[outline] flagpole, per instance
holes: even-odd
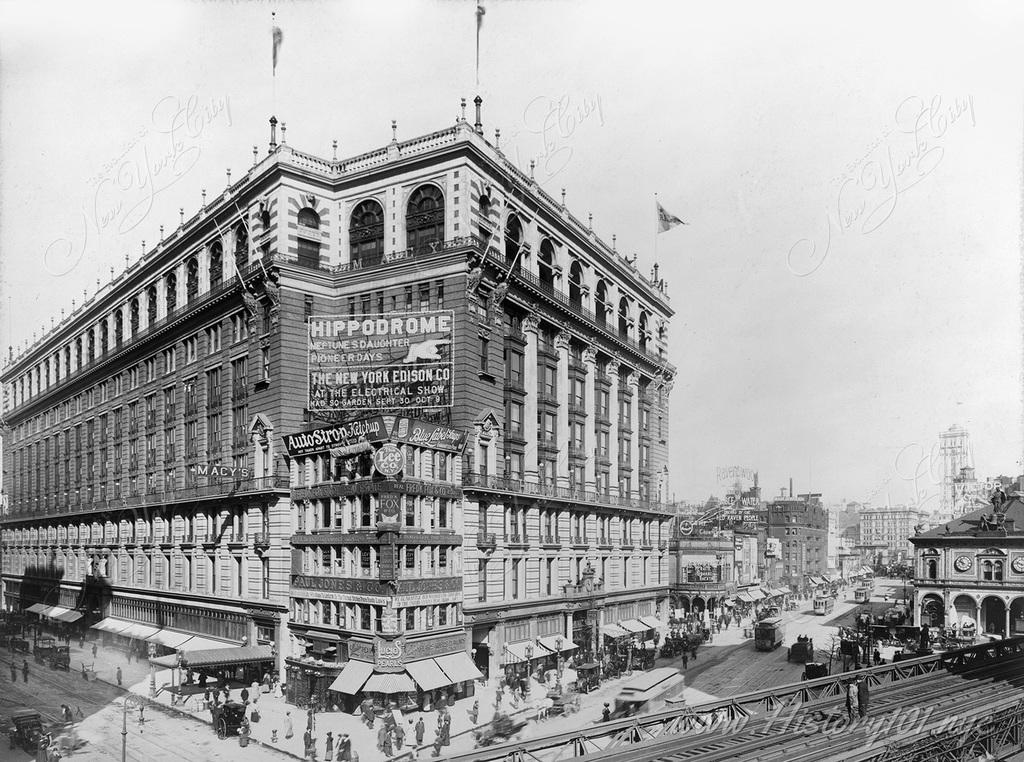
[[[656,220],[656,225],[654,241],[654,262],[656,265],[658,261],[657,256],[657,247],[659,228],[660,224],[660,220]],[[656,217],[657,219],[657,214],[658,196],[657,192],[654,193],[656,204]]]

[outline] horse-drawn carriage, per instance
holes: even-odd
[[[43,729],[41,716],[38,711],[26,708],[12,710],[11,717],[11,726],[8,731],[10,749],[14,749],[19,746],[29,754],[36,754],[40,740],[43,736]]]
[[[797,641],[789,647],[787,654],[787,661],[793,661],[805,663],[813,660],[814,650],[813,639],[806,636],[798,636]]]
[[[246,724],[245,705],[237,702],[229,701],[212,707],[213,722],[218,738],[223,739],[231,735],[240,735],[241,728]]]
[[[37,641],[33,650],[34,659],[36,663],[42,663],[49,658],[51,654],[57,647],[56,641],[50,637],[44,637]]]
[[[576,682],[576,688],[579,692],[586,693],[598,688],[600,684],[600,664],[593,662],[589,662],[576,668],[577,677]]]

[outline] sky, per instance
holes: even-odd
[[[271,113],[286,124],[288,144],[323,157],[355,155],[388,143],[393,119],[403,140],[453,124],[462,97],[482,96],[484,129],[525,172],[533,159],[538,182],[582,220],[592,213],[596,232],[647,271],[658,261],[674,307],[669,354],[678,371],[672,397],[670,488],[677,500],[698,500],[727,489],[719,470],[735,466],[757,470],[766,495],[775,495],[793,477],[796,492],[822,492],[825,499],[938,505],[937,434],[956,423],[969,429],[978,475],[1021,474],[1022,465],[1021,186],[1022,172],[1021,3],[727,3],[485,0],[477,85],[475,2],[55,2],[0,4],[0,342],[18,347],[142,253],[201,203],[203,188],[214,195],[252,164],[254,144],[265,155]],[[687,224],[656,235],[655,198]],[[284,33],[276,77],[271,66],[271,12]]]

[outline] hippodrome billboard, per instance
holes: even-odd
[[[308,322],[308,344],[309,410],[314,411],[373,411],[409,408],[436,408],[452,406],[454,314],[452,310],[434,310],[414,313],[365,314],[309,317]]]

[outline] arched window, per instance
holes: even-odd
[[[76,368],[82,368],[82,339],[78,338],[75,342],[75,354]]]
[[[517,216],[511,214],[507,221],[505,231],[505,257],[508,263],[513,264],[513,271],[519,270],[521,259],[520,250],[523,240],[523,233],[522,226]]]
[[[151,285],[146,291],[147,301],[147,310],[148,324],[151,325],[156,321],[157,315],[157,291],[155,285]]]
[[[937,559],[928,559],[926,562],[926,576],[930,579],[937,579]]]
[[[620,299],[618,314],[618,331],[620,336],[624,337],[628,337],[629,330],[628,319],[628,303],[625,297]]]
[[[441,191],[434,185],[422,185],[414,191],[408,203],[406,220],[407,236],[407,248],[414,249],[425,247],[431,243],[444,241],[444,201]]]
[[[139,331],[140,317],[140,307],[139,300],[137,297],[132,299],[130,306],[130,329],[133,336]]]
[[[573,260],[570,266],[569,279],[569,299],[571,304],[577,307],[582,307],[583,295],[583,273],[581,264],[577,260]]]
[[[171,314],[175,309],[177,305],[177,280],[175,272],[170,272],[166,278],[166,308],[167,314]]]
[[[982,579],[989,581],[993,580],[993,564],[990,560],[986,560],[981,563],[982,575]]]
[[[54,377],[55,381],[60,380],[60,354],[58,351],[54,356],[53,361]]]
[[[319,215],[312,209],[307,207],[300,210],[298,213],[297,219],[298,225],[307,227],[318,230],[321,222]]]
[[[123,315],[122,310],[118,309],[114,314],[114,335],[115,345],[120,345],[123,340]]]
[[[599,280],[595,290],[595,311],[598,322],[606,323],[609,310],[609,306],[607,302],[607,286],[603,280]]]
[[[350,239],[350,254],[353,265],[370,265],[379,263],[383,254],[384,235],[383,210],[378,202],[371,200],[365,200],[357,205],[351,214],[349,231]]]
[[[191,302],[198,294],[199,282],[199,268],[197,259],[191,256],[186,263],[186,298],[187,302]]]
[[[99,349],[100,353],[105,353],[109,345],[109,336],[108,321],[104,318],[100,323],[100,345]]]
[[[71,364],[71,350],[70,346],[65,348],[64,353],[64,359],[65,375],[69,375],[72,369]]]
[[[236,265],[240,271],[247,265],[249,260],[248,241],[248,236],[244,226],[240,225],[235,229],[235,251],[234,253]]]
[[[87,332],[87,360],[91,360],[95,355],[95,329],[91,328]]]
[[[215,242],[210,249],[210,267],[209,280],[211,290],[220,285],[223,280],[223,249],[220,242]]]
[[[640,348],[646,350],[649,339],[649,320],[646,311],[641,311],[639,316],[638,329],[638,337]]]
[[[541,282],[553,288],[554,286],[554,249],[552,244],[549,239],[545,239],[541,244],[538,256],[538,262],[539,274]]]
[[[297,245],[298,265],[315,269],[320,268],[320,239],[309,238],[309,234],[304,234],[303,227],[313,230],[318,230],[320,225],[320,218],[313,209],[305,208],[298,212],[299,235]]]
[[[994,561],[993,564],[993,579],[996,581],[1003,581],[1003,561]]]

